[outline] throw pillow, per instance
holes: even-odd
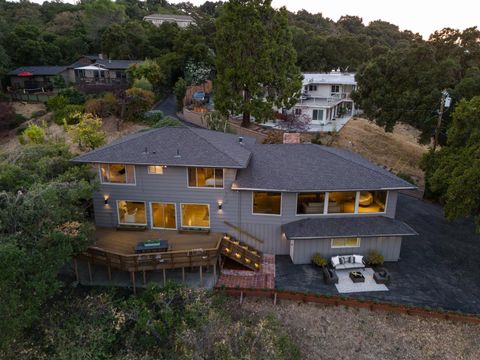
[[[345,262],[344,258],[341,257],[339,258],[340,264],[344,264]]]

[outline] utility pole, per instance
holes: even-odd
[[[443,115],[445,108],[449,108],[451,103],[451,99],[448,92],[444,89],[442,92],[440,103],[440,109],[438,115],[437,125],[436,125],[434,138],[433,151],[435,151],[437,146],[438,146],[440,129],[441,129]]]

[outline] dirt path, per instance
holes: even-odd
[[[336,360],[341,359],[380,359],[384,360],[397,359],[412,359],[475,360],[480,359],[480,325],[457,323],[447,321],[426,319],[411,316],[340,307],[332,307],[286,301],[281,301],[275,307],[269,300],[248,298],[243,304],[239,316],[266,316],[271,313],[287,328],[293,339],[299,346],[302,352],[302,359]],[[231,306],[238,306],[237,298]]]
[[[396,173],[402,173],[412,177],[420,188],[424,188],[424,175],[419,166],[420,161],[424,153],[428,150],[427,146],[419,144],[417,140],[419,132],[411,126],[403,124],[396,125],[394,131],[390,133],[385,132],[382,128],[365,119],[359,118],[354,118],[345,125],[339,133],[338,137],[333,141],[332,145],[352,150],[381,166],[385,166]]]

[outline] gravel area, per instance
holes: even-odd
[[[289,333],[302,352],[302,359],[320,359],[324,360],[335,359],[380,359],[384,360],[397,359],[430,359],[455,360],[480,359],[480,325],[421,318],[420,317],[371,311],[363,309],[325,306],[280,300],[275,307],[271,301],[265,299],[247,298],[240,309],[244,316],[265,316],[272,314],[287,328]],[[238,306],[238,299],[232,300],[232,306]]]

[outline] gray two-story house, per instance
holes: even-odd
[[[252,138],[240,138],[235,135],[187,127],[165,127],[146,131],[127,136],[103,147],[78,157],[73,161],[95,164],[102,187],[94,196],[95,221],[98,227],[140,226],[150,229],[205,231],[224,233],[238,232],[233,235],[262,252],[276,255],[288,253],[295,264],[309,263],[312,254],[318,252],[325,256],[341,254],[366,254],[372,250],[379,250],[387,261],[398,261],[403,237],[416,234],[409,226],[395,218],[398,190],[415,188],[411,184],[349,151],[312,144],[287,144],[271,145],[257,144]]]

